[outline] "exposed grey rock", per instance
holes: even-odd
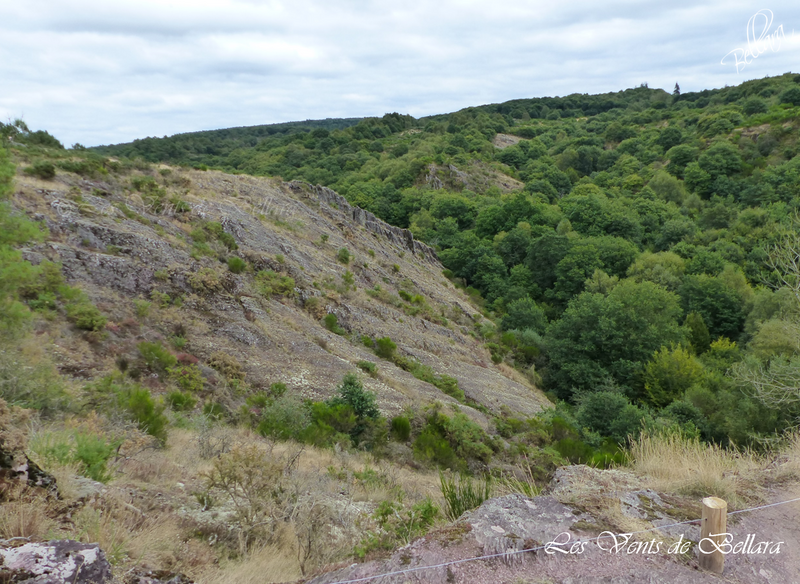
[[[569,530],[580,518],[572,509],[547,496],[532,499],[519,494],[514,494],[488,500],[477,509],[466,514],[461,518],[472,527],[471,534],[482,547],[485,554],[507,554],[505,560],[512,562],[521,560],[522,556],[514,553],[551,540],[555,535]]]
[[[392,226],[365,210],[351,205],[344,197],[327,187],[318,185],[313,188],[319,200],[329,205],[333,204],[344,213],[357,225],[365,227],[368,231],[382,236],[402,248],[406,249],[432,263],[438,263],[438,257],[432,248],[421,242],[414,240],[413,236],[409,230]],[[298,184],[297,180],[290,184]]]
[[[0,447],[0,485],[5,481],[16,481],[23,482],[32,487],[41,487],[56,492],[56,479],[51,475],[40,468],[36,463],[32,461],[23,452],[13,452]]]
[[[15,548],[0,549],[0,581],[30,584],[101,584],[111,581],[111,568],[103,552],[97,544],[85,544],[70,540],[55,540],[48,543],[31,543]]]

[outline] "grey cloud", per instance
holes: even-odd
[[[745,43],[744,26],[754,9],[741,2],[732,4],[716,0],[672,3],[631,1],[559,3],[533,2],[416,1],[393,5],[380,1],[323,2],[319,0],[212,2],[183,2],[71,0],[66,2],[36,0],[14,4],[0,24],[0,117],[24,115],[31,126],[47,129],[66,143],[100,144],[196,130],[313,118],[379,115],[392,110],[419,116],[522,97],[615,91],[644,82],[670,90],[677,80],[685,91],[736,84],[746,79],[782,73],[796,66],[798,46],[763,55],[742,74],[718,63],[726,52]],[[783,23],[788,35],[796,22],[800,31],[800,7],[775,9],[775,25]]]

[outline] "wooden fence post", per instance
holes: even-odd
[[[709,538],[719,545],[724,541],[724,535],[727,530],[727,502],[717,497],[706,497],[702,501],[701,540]],[[711,553],[699,553],[699,564],[702,569],[719,574],[723,573],[724,565],[724,554],[707,542],[701,545],[705,551],[715,550]]]

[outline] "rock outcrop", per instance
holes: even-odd
[[[85,544],[70,540],[59,540],[46,543],[31,543],[15,548],[0,549],[0,582],[10,582],[24,584],[104,584],[112,580],[111,567],[104,553],[97,544]]]
[[[410,231],[390,225],[369,212],[356,206],[352,206],[346,199],[328,187],[317,185],[313,189],[320,201],[332,206],[335,206],[346,214],[354,224],[365,227],[369,232],[377,234],[385,238],[392,243],[421,257],[432,264],[438,264],[438,258],[433,248],[414,239]],[[297,185],[294,181],[291,185]]]

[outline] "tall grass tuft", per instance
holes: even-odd
[[[468,477],[460,475],[458,481],[453,476],[447,477],[440,471],[440,480],[441,490],[445,503],[445,512],[450,520],[456,520],[465,512],[478,507],[491,496],[493,488],[491,477],[487,477],[482,481],[474,481]]]
[[[644,433],[631,443],[628,453],[630,464],[637,473],[649,476],[654,480],[656,489],[696,496],[715,496],[725,499],[734,507],[751,500],[757,499],[754,476],[762,466],[750,451],[740,451],[734,447],[724,448],[715,444],[705,444],[695,437],[689,437],[679,431],[672,432]]]

